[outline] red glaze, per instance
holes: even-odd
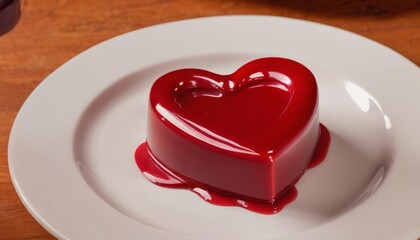
[[[194,192],[204,200],[210,203],[221,206],[237,206],[256,212],[264,214],[272,214],[278,212],[285,206],[297,198],[297,189],[293,186],[286,191],[279,199],[272,203],[268,203],[256,201],[243,200],[243,199],[218,193],[211,190],[207,190],[196,186],[188,185],[182,182],[172,173],[166,169],[162,168],[151,155],[148,151],[147,144],[145,142],[137,148],[135,155],[137,160],[137,164],[141,166],[141,170],[148,180],[160,186],[171,188],[181,188],[188,189]]]
[[[193,185],[188,180],[179,178],[161,165],[160,162],[153,158],[148,149],[147,143],[143,143],[136,149],[135,157],[137,164],[146,178],[150,181],[160,186],[170,188],[177,188],[188,189],[194,192],[207,202],[217,205],[224,206],[236,206],[244,208],[248,210],[264,214],[273,214],[281,210],[288,204],[295,200],[298,194],[296,187],[293,185],[283,194],[273,202],[269,203],[238,198],[237,196],[220,194],[210,190],[206,190]],[[330,141],[330,136],[327,128],[320,123],[320,138],[311,162],[307,169],[310,169],[316,167],[325,159],[328,149]]]
[[[314,76],[306,67],[294,61],[280,58],[266,58],[253,61],[243,66],[231,75],[219,75],[199,69],[186,69],[170,72],[157,80],[151,90],[148,118],[147,141],[142,154],[136,154],[137,162],[150,181],[153,177],[148,176],[152,172],[155,179],[178,180],[177,184],[168,184],[174,187],[186,187],[193,189],[204,189],[208,192],[240,199],[271,206],[283,206],[280,196],[285,195],[307,168],[313,158],[320,135],[318,116],[318,102],[317,87]],[[147,171],[154,162],[162,171]],[[164,181],[153,181],[163,186]],[[143,161],[146,157],[154,161]]]

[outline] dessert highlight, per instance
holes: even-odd
[[[293,60],[273,57],[254,60],[246,64],[230,75],[222,75],[199,69],[184,69],[173,71],[162,76],[154,83],[150,92],[146,141],[137,148],[135,155],[137,165],[147,179],[156,184],[165,187],[190,189],[207,201],[219,205],[239,206],[255,212],[270,214],[280,211],[283,207],[294,200],[297,195],[295,184],[308,168],[320,163],[327,154],[330,138],[327,128],[318,122],[318,92],[315,77],[305,66]]]

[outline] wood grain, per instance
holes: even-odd
[[[23,0],[22,16],[16,28],[4,36],[0,38],[0,207],[0,239],[54,239],[30,215],[23,206],[15,192],[10,179],[7,162],[7,148],[8,138],[13,121],[19,109],[32,90],[48,75],[55,69],[85,49],[109,38],[129,31],[165,22],[206,16],[248,14],[282,16],[303,19],[326,24],[350,30],[379,42],[397,51],[418,65],[420,64],[420,5],[418,0],[387,1],[335,0],[291,1],[223,0],[197,1],[193,0],[129,0],[125,1],[105,0]]]

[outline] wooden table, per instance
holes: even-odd
[[[245,14],[282,16],[303,19],[335,26],[355,32],[379,42],[397,51],[420,66],[420,0],[385,1],[339,0],[314,0],[309,3],[303,1],[211,0],[207,1],[185,0],[129,0],[125,1],[103,0],[23,0],[23,14],[17,27],[6,35],[0,38],[0,239],[54,239],[30,215],[23,206],[13,188],[8,170],[7,155],[8,137],[15,117],[23,102],[39,83],[55,69],[85,49],[109,38],[129,31],[161,23],[204,16]]]

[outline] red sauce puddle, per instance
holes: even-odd
[[[160,164],[157,160],[152,158],[148,151],[146,142],[138,147],[135,153],[136,162],[141,171],[147,179],[155,184],[163,187],[172,188],[188,189],[196,194],[209,203],[221,206],[238,206],[254,212],[265,214],[273,214],[278,212],[297,198],[298,192],[296,188],[293,184],[272,203],[251,200],[232,195],[227,195],[219,193],[215,191],[204,189],[197,186],[193,181],[189,181],[174,174]],[[330,135],[328,130],[324,125],[320,124],[320,134],[317,146],[313,155],[313,157],[307,169],[311,169],[322,163],[327,154],[330,142]]]

